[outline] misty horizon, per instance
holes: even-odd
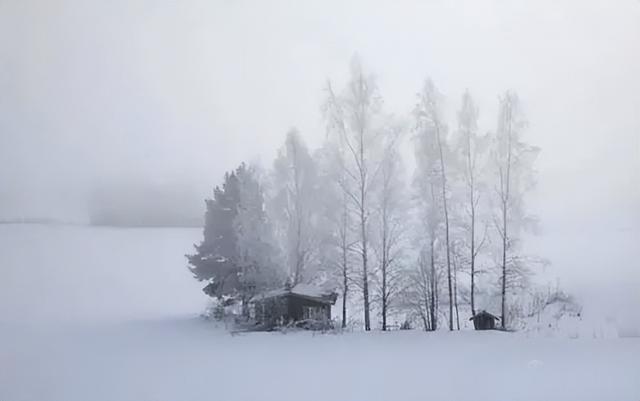
[[[431,76],[446,97],[445,110],[451,123],[463,92],[467,87],[479,103],[481,132],[494,131],[498,95],[509,88],[519,91],[530,124],[525,137],[543,150],[538,163],[540,176],[534,209],[546,224],[562,218],[576,225],[587,221],[617,229],[637,228],[639,191],[638,97],[639,79],[633,72],[640,62],[636,49],[638,4],[629,0],[627,9],[602,7],[595,3],[558,5],[551,14],[543,6],[519,10],[518,6],[499,7],[497,2],[454,9],[435,2],[421,5],[425,10],[453,16],[453,26],[401,24],[390,30],[382,27],[365,37],[346,35],[356,29],[341,18],[354,11],[347,9],[330,26],[319,23],[326,8],[302,9],[299,19],[287,19],[284,10],[275,7],[265,12],[254,6],[245,9],[241,4],[187,5],[147,10],[141,6],[118,10],[115,3],[92,9],[71,1],[30,15],[28,1],[3,5],[3,33],[15,27],[16,35],[4,34],[2,149],[2,217],[41,217],[85,220],[90,193],[116,183],[193,187],[200,200],[209,195],[224,173],[242,161],[258,161],[267,169],[288,128],[296,126],[313,147],[321,143],[325,134],[320,111],[325,81],[344,82],[352,55],[358,53],[367,69],[376,76],[387,109],[401,119],[409,115],[424,79]],[[254,29],[243,33],[243,24],[229,23],[239,12]],[[397,10],[387,12],[385,22],[408,17]],[[38,22],[38,30],[21,30],[27,17]],[[382,18],[372,6],[363,22]],[[447,48],[437,43],[446,28]],[[171,15],[171,30],[159,30]],[[116,36],[107,29],[117,21],[119,28]],[[595,29],[609,20],[617,22],[603,30]],[[342,32],[349,41],[332,41]],[[252,119],[243,118],[244,110],[252,110]],[[235,47],[224,37],[239,38]],[[221,34],[211,37],[205,34],[213,29]],[[606,210],[609,217],[593,216]],[[265,30],[276,23],[280,30]],[[473,28],[473,39],[464,35]],[[474,68],[463,67],[471,60]]]

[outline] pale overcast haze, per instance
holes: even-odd
[[[347,77],[351,57],[357,53],[367,69],[376,75],[387,110],[402,118],[409,115],[424,79],[430,75],[446,97],[446,111],[453,119],[463,89],[469,88],[479,103],[481,131],[491,131],[495,126],[498,95],[506,89],[517,90],[523,102],[529,125],[525,138],[543,149],[538,161],[538,186],[529,203],[531,211],[541,218],[541,234],[553,236],[533,241],[560,271],[580,280],[613,268],[625,274],[610,279],[639,282],[640,162],[640,2],[633,0],[605,1],[494,1],[344,2],[150,1],[0,1],[0,217],[41,217],[86,222],[89,193],[105,184],[148,182],[190,189],[199,203],[228,170],[243,160],[259,161],[268,167],[288,128],[296,126],[311,144],[320,144],[325,134],[320,108],[327,78],[341,85]]]
[[[427,394],[440,400],[640,400],[639,372],[640,340],[640,0],[422,0],[418,1],[78,0],[0,0],[0,399],[45,401],[104,400],[295,400],[309,399],[424,400]],[[446,201],[446,266],[441,221],[429,219],[430,232],[409,218],[421,205],[398,212],[407,234],[396,267],[403,286],[391,304],[387,334],[387,304],[379,308],[384,255],[372,234],[367,275],[365,224],[376,224],[375,211],[361,210],[361,228],[350,227],[355,243],[344,251],[344,292],[328,293],[313,290],[312,285],[334,286],[336,258],[337,225],[330,215],[331,232],[318,221],[348,204],[326,207],[337,184],[311,174],[309,226],[313,226],[308,254],[291,252],[291,214],[278,215],[281,199],[268,191],[260,207],[244,209],[245,218],[220,219],[241,208],[209,202],[223,212],[207,226],[212,244],[240,236],[243,221],[250,228],[230,249],[265,250],[262,261],[251,261],[271,287],[240,286],[225,296],[225,306],[203,292],[232,258],[192,248],[203,239],[204,199],[243,161],[273,173],[266,186],[289,183],[273,164],[289,130],[295,126],[312,151],[325,144],[328,129],[322,111],[328,81],[339,91],[349,82],[352,60],[360,60],[365,71],[374,75],[386,110],[406,129],[399,148],[410,184],[416,166],[431,156],[412,149],[432,132],[415,124],[412,114],[428,77],[444,96],[443,111],[450,132],[455,130],[463,92],[468,89],[479,107],[479,133],[496,132],[500,98],[508,89],[517,93],[528,124],[522,138],[541,150],[535,164],[537,186],[523,198],[527,212],[539,218],[537,228],[521,235],[522,252],[551,262],[534,273],[533,284],[513,297],[502,289],[502,330],[508,315],[518,317],[515,333],[478,332],[472,291],[492,314],[500,311],[499,279],[507,276],[507,241],[498,240],[500,213],[490,209],[493,243],[480,251],[478,283],[473,284],[473,262],[459,270],[461,332],[454,332],[450,274],[447,300],[444,269],[449,267],[449,225]],[[306,300],[327,296],[348,301],[306,309],[308,316],[332,317],[330,335],[243,333],[248,316],[246,287],[271,294],[284,276],[307,287]],[[347,287],[347,257],[354,257],[349,278],[371,275],[373,329],[369,334],[369,295],[361,281]],[[294,256],[312,266],[306,283],[288,270]],[[465,225],[456,222],[453,245],[471,243]],[[409,184],[398,198],[401,206],[420,196]],[[247,209],[270,214],[251,227],[249,221]],[[242,284],[245,261],[229,263]],[[226,318],[225,325],[198,317],[200,313]],[[432,269],[425,273],[428,234]],[[430,284],[416,284],[418,271],[428,279]],[[216,269],[209,278],[204,271],[217,262]],[[442,198],[448,181],[442,173]],[[445,164],[438,132],[442,171]],[[309,159],[320,167],[327,159]],[[302,244],[300,222],[296,244]]]

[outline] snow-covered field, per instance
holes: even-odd
[[[0,400],[18,401],[223,400],[569,400],[640,400],[640,338],[548,337],[540,334],[487,332],[427,333],[417,331],[327,334],[297,333],[257,333],[234,335],[197,317],[207,300],[199,291],[200,285],[187,274],[183,256],[200,234],[200,229],[121,229],[51,226],[4,226],[0,227]]]
[[[483,333],[468,332],[427,334],[419,331],[332,334],[316,335],[309,333],[253,333],[233,336],[207,322],[194,318],[133,322],[35,333],[15,332],[5,335],[0,348],[0,400],[26,400],[94,401],[133,400],[404,400],[638,400],[640,396],[640,339],[580,339],[576,340],[535,338],[495,332]]]
[[[16,322],[20,324],[34,324],[87,321],[98,321],[162,317],[202,312],[207,298],[200,290],[202,286],[187,272],[185,254],[193,251],[192,244],[200,239],[203,230],[190,228],[121,228],[51,225],[0,225],[0,322]]]

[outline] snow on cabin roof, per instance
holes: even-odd
[[[288,295],[292,295],[320,302],[334,304],[337,297],[337,294],[333,291],[321,287],[308,284],[298,284],[291,288],[292,289],[282,288],[273,290],[254,296],[250,302]]]
[[[490,317],[494,319],[500,320],[500,318],[484,310],[480,310],[473,316],[468,320],[472,320],[477,316],[485,316]]]
[[[312,297],[321,297],[325,295],[330,295],[333,291],[328,291],[320,287],[307,284],[298,284],[292,288],[291,292],[296,294],[309,296]]]

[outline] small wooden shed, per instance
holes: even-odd
[[[475,330],[492,330],[496,328],[496,321],[500,320],[500,318],[486,311],[482,310],[477,313],[472,317],[468,320],[473,320]]]
[[[307,328],[325,328],[330,325],[331,317],[331,306],[336,303],[337,293],[316,286],[304,284],[299,284],[293,287],[289,286],[257,295],[251,299],[249,305],[251,317],[259,324],[267,328],[285,325],[294,325]]]

